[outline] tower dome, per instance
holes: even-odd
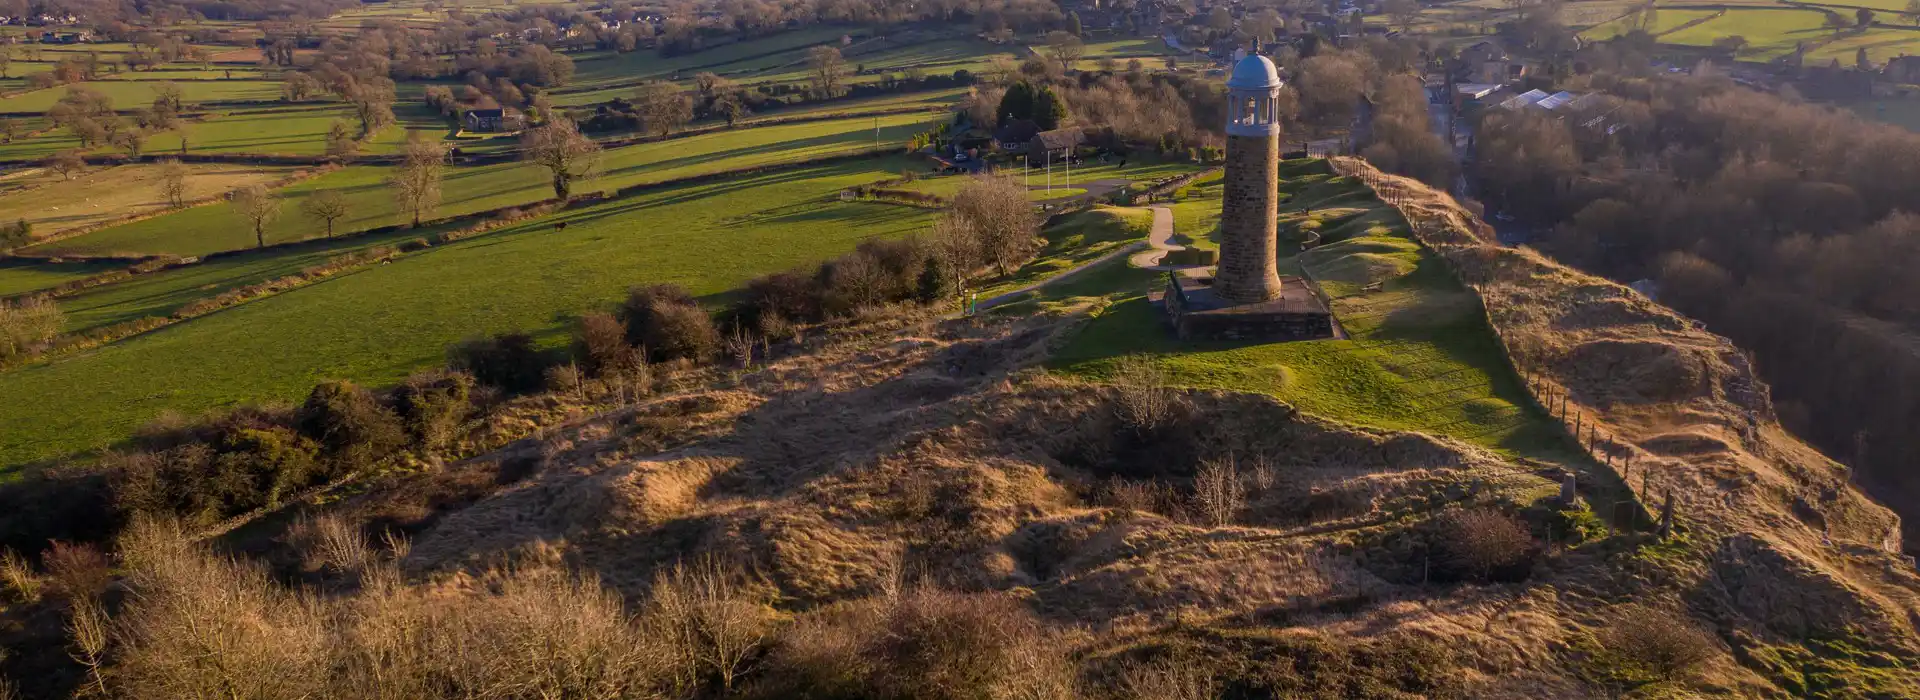
[[[1278,87],[1282,85],[1275,66],[1268,58],[1255,54],[1244,57],[1235,64],[1227,84],[1228,89],[1266,90]]]

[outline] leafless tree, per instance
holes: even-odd
[[[184,206],[186,200],[187,178],[188,173],[186,167],[176,160],[168,159],[161,163],[159,175],[162,195],[169,205],[176,208]]]
[[[977,178],[962,188],[956,195],[949,216],[961,218],[978,237],[984,257],[996,267],[1001,275],[1009,275],[1035,251],[1038,221],[1028,197],[1026,188],[1011,178],[985,176]]]
[[[441,180],[446,163],[447,151],[442,144],[422,138],[410,138],[405,150],[402,163],[390,180],[402,212],[410,216],[413,227],[420,226],[423,218],[429,215],[437,208],[441,198]]]
[[[570,198],[575,182],[592,178],[599,172],[601,148],[595,142],[581,134],[572,122],[563,118],[555,117],[525,133],[522,138],[524,159],[549,171],[556,198],[563,200]]]
[[[303,213],[310,218],[324,223],[326,236],[333,237],[336,221],[343,218],[350,213],[350,205],[347,199],[336,190],[327,189],[315,192],[304,199],[300,205]]]
[[[1059,62],[1063,71],[1071,70],[1074,63],[1085,55],[1085,47],[1080,37],[1066,31],[1055,31],[1048,34],[1047,39],[1048,50],[1054,60]]]
[[[253,185],[234,191],[231,198],[233,207],[250,225],[256,236],[257,247],[264,248],[264,228],[278,217],[281,203],[278,197],[263,185]]]
[[[1231,456],[1225,459],[1204,461],[1195,474],[1193,501],[1199,515],[1209,524],[1215,527],[1229,526],[1244,504],[1245,494],[1236,463]]]
[[[844,82],[848,72],[843,54],[836,48],[825,46],[817,46],[808,51],[808,60],[810,75],[809,80],[814,90],[819,96],[827,98],[838,96],[844,87]]]
[[[43,166],[62,175],[63,180],[70,179],[75,174],[84,170],[86,163],[77,150],[62,150],[46,156],[43,160]]]
[[[638,87],[635,92],[634,103],[636,112],[641,118],[644,128],[663,137],[692,119],[692,100],[672,83],[664,81],[651,81]]]

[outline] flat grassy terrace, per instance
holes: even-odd
[[[905,164],[895,159],[791,170],[667,190],[538,219],[235,307],[51,363],[0,373],[0,460],[9,466],[111,444],[165,410],[191,414],[251,401],[297,401],[319,380],[338,377],[379,385],[443,361],[446,346],[472,335],[518,329],[534,330],[548,343],[562,343],[572,316],[615,301],[633,284],[675,282],[710,300],[755,276],[844,253],[864,239],[901,237],[927,228],[935,213],[912,207],[838,200],[835,191],[883,178]]]

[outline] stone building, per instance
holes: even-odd
[[[1281,127],[1275,104],[1282,84],[1273,63],[1263,56],[1250,55],[1237,62],[1227,83],[1229,102],[1218,266],[1211,276],[1196,270],[1171,270],[1163,302],[1178,335],[1183,338],[1262,339],[1300,340],[1335,336],[1334,327],[1324,300],[1299,278],[1282,278],[1278,273],[1278,198]]]

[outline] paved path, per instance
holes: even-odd
[[[1070,279],[1092,267],[1139,250],[1144,244],[1136,241],[1083,263],[1051,277],[995,296],[978,300],[976,311],[985,311],[993,307],[1016,301],[1021,297],[1042,287]]]
[[[1162,206],[1155,206],[1150,208],[1153,214],[1153,220],[1147,241],[1151,249],[1134,255],[1130,259],[1130,264],[1135,267],[1158,270],[1170,269],[1158,265],[1168,252],[1185,248],[1172,243],[1174,228],[1173,214],[1170,208]]]

